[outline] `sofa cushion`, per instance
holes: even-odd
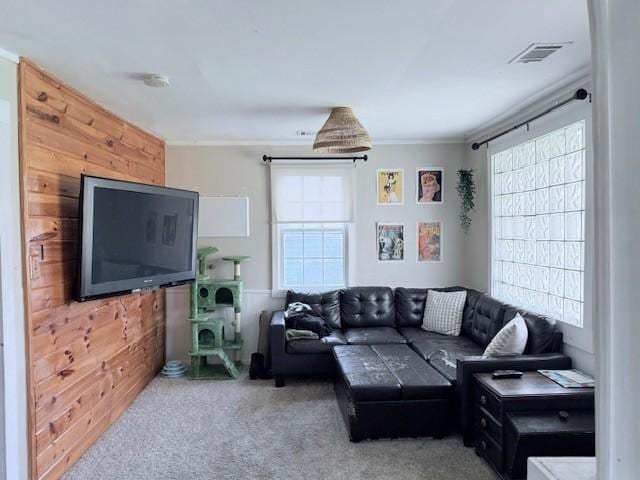
[[[457,373],[457,364],[456,360],[452,360],[450,357],[438,354],[431,356],[429,364],[436,372],[441,375],[454,386],[456,385]]]
[[[431,354],[440,350],[446,350],[453,361],[458,358],[475,355],[481,355],[484,349],[465,336],[451,336],[425,331],[419,328],[409,327],[404,327],[399,329],[400,333],[406,338],[410,345],[423,359],[427,360]]]
[[[464,335],[473,340],[476,344],[484,349],[490,342],[504,324],[504,314],[506,305],[498,300],[485,294],[472,290],[468,290],[467,301],[463,315],[463,322],[462,331]]]
[[[336,346],[332,351],[337,363],[339,372],[347,386],[353,401],[400,400],[402,396],[401,385],[395,375],[390,371],[385,363],[371,347],[367,345]]]
[[[505,323],[513,319],[517,313],[520,313],[526,323],[528,331],[528,337],[527,344],[524,354],[536,354],[553,352],[556,348],[556,321],[549,317],[529,312],[521,308],[506,304],[504,316]]]
[[[400,382],[402,391],[402,398],[406,400],[419,400],[433,398],[437,398],[448,395],[451,390],[451,383],[436,371],[415,352],[407,346],[397,345],[375,345],[371,347],[385,363],[389,369]]]
[[[410,343],[412,349],[416,351],[423,359],[427,360],[432,367],[452,384],[455,385],[457,373],[456,370],[456,363],[457,359],[469,356],[482,355],[483,349],[470,339],[464,336],[450,336],[422,330],[417,328],[406,327],[399,330]],[[443,350],[447,353],[440,352]]]
[[[406,344],[407,342],[405,338],[395,329],[390,327],[372,327],[368,328],[349,328],[344,331],[344,336],[348,344],[353,345],[393,344]]]
[[[320,339],[310,340],[303,339],[288,341],[286,344],[286,352],[292,354],[306,354],[329,353],[334,346],[346,344],[346,340],[342,332],[338,330],[334,330],[331,334]]]
[[[408,288],[400,287],[395,289],[395,298],[394,298],[396,313],[396,323],[398,327],[410,326],[413,327],[419,327],[422,323],[427,293],[427,289],[415,288]]]
[[[377,327],[395,327],[395,310],[393,289],[386,287],[353,287],[351,288],[342,290],[340,294],[340,305],[342,328],[348,328]]]
[[[291,303],[296,302],[301,302],[309,305],[312,309],[323,317],[332,328],[341,328],[340,299],[340,290],[335,290],[319,294],[296,292],[289,290],[286,296],[286,303],[285,307]]]

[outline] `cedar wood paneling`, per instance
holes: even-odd
[[[112,114],[27,61],[22,61],[19,68],[20,100],[20,153],[25,273],[24,287],[27,310],[29,415],[31,439],[31,476],[35,479],[58,479],[118,417],[159,370],[164,362],[165,309],[163,292],[129,295],[81,303],[72,301],[76,278],[79,177],[84,173],[98,176],[164,185],[164,142]]]

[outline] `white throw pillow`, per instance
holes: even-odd
[[[528,330],[525,322],[522,316],[518,313],[515,317],[504,326],[496,335],[489,344],[483,353],[483,357],[509,356],[520,355],[524,352],[528,338]]]
[[[425,330],[453,336],[459,336],[461,329],[463,311],[466,299],[466,291],[441,292],[428,289],[422,328]]]

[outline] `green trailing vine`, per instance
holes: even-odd
[[[467,235],[472,221],[469,215],[469,213],[475,209],[474,197],[475,193],[475,185],[473,175],[473,169],[466,170],[462,169],[458,171],[458,180],[456,188],[457,191],[461,200],[461,208],[459,216],[462,228]]]

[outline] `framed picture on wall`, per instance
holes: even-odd
[[[418,167],[416,170],[416,204],[443,204],[443,179],[444,181],[443,169],[439,167]]]
[[[442,221],[434,221],[430,222],[417,222],[417,262],[442,262],[442,246],[441,242],[442,238]]]
[[[378,169],[376,173],[377,177],[377,205],[404,205],[404,169]]]
[[[376,237],[377,241],[377,260],[381,262],[398,262],[404,261],[405,251],[404,224],[400,223],[386,223],[378,222],[376,225],[377,233]]]

